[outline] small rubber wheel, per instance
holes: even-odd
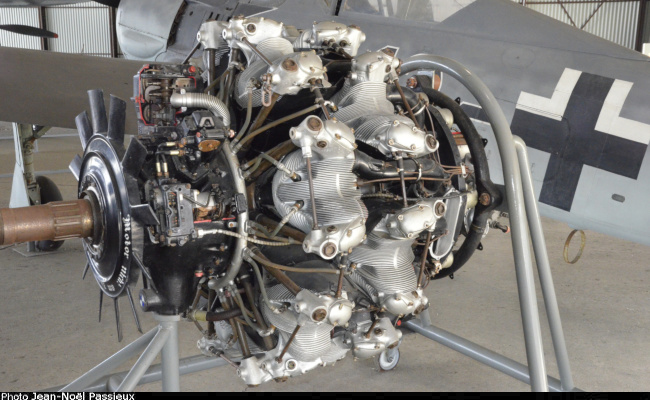
[[[37,176],[36,181],[40,189],[41,204],[46,204],[53,201],[59,201],[63,200],[61,193],[55,183],[50,179],[44,176]],[[63,245],[64,241],[57,241],[45,240],[36,242],[36,248],[40,251],[55,251]]]
[[[375,364],[380,372],[384,372],[389,371],[395,368],[399,362],[400,356],[400,352],[398,347],[393,347],[395,348],[385,350],[379,356],[375,357]]]

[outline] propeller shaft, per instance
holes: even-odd
[[[53,202],[43,205],[18,208],[10,208],[0,209],[0,245],[6,245],[24,242],[47,240],[57,241],[73,238],[84,238],[93,236],[94,230],[94,221],[92,205],[90,201],[85,199],[78,200]]]

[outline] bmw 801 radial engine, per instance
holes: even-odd
[[[366,37],[359,27],[323,21],[304,30],[260,17],[234,17],[229,22],[207,21],[198,34],[205,55],[180,65],[147,64],[135,75],[133,100],[139,123],[138,132],[124,132],[126,101],[112,97],[107,117],[101,90],[90,91],[91,115],[82,112],[76,119],[85,152],[70,164],[79,182],[78,200],[0,212],[0,243],[83,237],[88,270],[95,276],[104,297],[132,296],[131,289],[142,274],[143,287],[138,296],[141,308],[162,315],[180,315],[200,329],[200,352],[237,361],[237,374],[250,386],[294,376],[350,356],[360,359],[377,357],[380,368],[389,369],[395,365],[402,336],[399,322],[416,316],[432,305],[424,290],[432,279],[449,276],[466,262],[479,244],[490,212],[501,199],[489,177],[482,140],[458,104],[433,88],[427,75],[417,75],[409,88],[400,84],[400,61],[392,53],[379,51],[358,52]],[[127,147],[124,133],[132,135]],[[463,245],[454,246],[462,235]]]

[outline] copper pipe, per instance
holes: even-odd
[[[404,171],[404,165],[403,158],[401,152],[397,152],[397,157],[399,172],[399,176],[401,185],[403,200],[404,209],[408,207],[407,193],[406,189]]]
[[[249,132],[253,132],[262,126],[262,125],[266,120],[278,99],[280,95],[274,92],[271,97],[271,102],[269,106],[266,106],[261,109],[252,125],[249,129]]]
[[[267,155],[274,159],[278,160],[290,152],[297,148],[290,140],[288,140],[268,151]],[[262,159],[260,165],[254,173],[250,175],[248,179],[251,181],[255,181],[259,176],[269,168],[273,166],[268,160]]]
[[[342,293],[343,283],[345,272],[346,267],[347,269],[347,254],[345,253],[340,256],[342,257],[341,258],[339,264],[340,273],[336,292],[335,297],[340,300]]]
[[[239,322],[233,317],[229,321],[234,331],[237,335],[239,340],[240,348],[242,352],[243,358],[248,358],[251,354],[249,345],[246,336],[244,329],[241,323]],[[222,302],[222,306],[225,311],[233,310],[235,309],[234,302],[232,297],[227,297],[225,302]]]
[[[216,50],[214,49],[209,49],[207,50],[208,58],[208,82],[212,82],[217,79],[216,78],[216,59],[215,61]],[[207,93],[213,96],[215,95],[215,91],[214,87]]]
[[[298,294],[302,289],[282,271],[275,268],[271,268],[264,264],[262,264],[265,269],[279,282],[287,288],[294,296]],[[265,260],[270,261],[270,260],[258,251],[253,250],[255,255],[260,258]]]
[[[369,339],[374,329],[379,321],[379,319],[377,316],[375,319],[368,330],[365,334],[365,338]]]
[[[337,286],[337,288],[335,296],[338,299],[340,299],[342,294],[343,281],[344,277],[344,272],[342,267],[341,269],[341,273],[339,274],[339,278]]]
[[[311,79],[310,82],[313,86],[313,91],[315,95],[317,104],[319,104],[322,110],[324,115],[327,120],[331,119],[330,115],[325,104],[325,101],[323,97],[319,87],[315,86],[316,84],[316,79]]]
[[[256,46],[247,39],[247,37],[242,37],[241,41],[247,44],[254,53],[269,66],[272,66],[273,64],[262,52],[258,50]]]
[[[293,332],[279,356],[275,359],[278,363],[282,362],[283,358],[291,344],[295,338],[301,326],[300,325],[296,325],[296,327]]]
[[[255,297],[253,292],[253,288],[249,279],[250,278],[243,278],[242,283],[244,287],[244,290],[253,313],[255,318],[262,329],[266,331],[267,326],[258,308],[255,303]],[[273,344],[272,340],[270,336],[263,336],[262,338],[266,350],[273,350]]]
[[[398,79],[394,79],[394,83],[398,91],[406,109],[409,116],[413,121],[415,125],[418,129],[421,129],[417,121],[410,105],[406,98],[400,85]]]
[[[270,129],[293,119],[311,112],[319,108],[321,105],[315,104],[305,109],[292,114],[286,116],[274,121],[251,132],[242,139],[237,145],[235,149],[237,151],[247,143],[253,139],[260,134],[265,132]]]
[[[308,181],[310,197],[312,211],[313,225],[313,230],[318,230],[318,222],[316,205],[315,198],[315,194],[313,182],[312,168],[311,161],[311,157],[307,157],[306,160],[307,171],[308,177]]]
[[[85,238],[93,236],[94,224],[92,205],[90,201],[86,199],[54,202],[43,205],[8,209],[0,209],[0,244],[5,245],[26,242],[46,240],[59,241],[74,238]]]
[[[287,225],[284,225],[279,232],[280,233],[301,242],[305,240],[306,234],[298,230]],[[274,230],[278,225],[280,223],[266,216],[260,214],[256,219],[258,223],[262,224],[270,228],[271,231]]]
[[[431,243],[432,237],[432,232],[428,230],[424,249],[423,249],[421,262],[417,285],[418,288],[422,288],[423,284],[424,276],[424,272],[426,268],[426,261],[427,257],[428,249]]]
[[[207,310],[212,312],[211,308],[213,303],[214,303],[216,296],[216,292],[213,290],[208,289],[208,303]],[[209,323],[208,326],[208,336],[214,336],[216,333],[215,327],[213,323]]]

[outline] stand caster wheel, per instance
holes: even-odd
[[[375,364],[379,371],[382,372],[390,371],[396,367],[399,361],[400,357],[400,352],[398,347],[393,347],[395,348],[385,350],[385,351],[375,358]]]

